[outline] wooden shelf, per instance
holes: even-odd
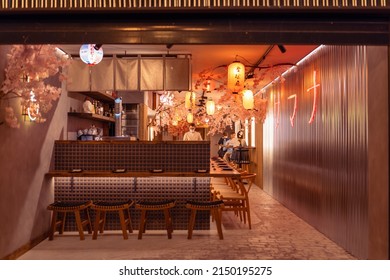
[[[115,123],[115,119],[111,117],[104,116],[96,114],[89,113],[73,112],[68,112],[68,116],[71,116],[81,118],[94,120],[99,121]]]
[[[102,92],[94,91],[78,91],[76,92],[72,91],[72,93],[79,93],[90,97],[97,100],[105,102],[114,102],[115,100],[115,98],[111,95]]]

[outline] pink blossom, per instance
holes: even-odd
[[[52,102],[56,101],[59,97],[61,93],[61,89],[50,85],[45,84],[45,78],[59,74],[60,80],[63,81],[66,77],[61,73],[61,69],[69,64],[67,58],[56,55],[56,47],[52,45],[14,45],[7,56],[8,58],[8,64],[5,69],[5,79],[0,89],[3,92],[0,97],[4,99],[14,97],[22,97],[21,104],[27,108],[31,106],[38,106],[39,110],[36,115],[37,122],[44,122],[46,119],[42,117],[41,113],[47,113],[53,106]],[[14,123],[13,115],[8,115],[11,122]],[[33,92],[34,100],[30,100]],[[12,127],[16,127],[14,124]]]

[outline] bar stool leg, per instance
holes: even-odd
[[[75,214],[77,227],[80,235],[80,240],[84,240],[85,239],[84,234],[83,228],[81,220],[80,212],[79,211],[75,211],[74,214]]]
[[[60,227],[59,232],[61,234],[63,234],[65,227],[66,216],[67,214],[66,212],[62,212],[62,219],[59,223]],[[60,213],[56,211],[56,215],[59,215]],[[56,227],[57,226],[55,226],[53,234],[55,231]],[[55,219],[57,220],[57,218]],[[55,222],[57,223],[57,221]]]
[[[128,226],[129,233],[133,233],[133,228],[131,218],[130,210],[128,209],[126,209],[127,214],[127,218],[126,223]]]
[[[87,229],[89,234],[93,233],[92,232],[92,226],[90,221],[91,221],[88,209],[84,209],[84,213],[86,217],[88,222],[87,225]]]
[[[220,239],[223,240],[223,234],[222,230],[221,217],[222,213],[221,209],[217,209],[213,210],[216,223],[217,227],[218,234]]]
[[[101,217],[101,211],[96,211],[95,218],[94,229],[92,239],[97,239],[97,236],[99,229],[101,233],[102,232],[101,229],[102,231],[101,222],[102,222]]]
[[[196,216],[196,214],[197,210],[193,209],[191,209],[189,225],[188,226],[188,234],[187,238],[190,239],[192,239],[192,235],[195,222]]]
[[[142,234],[145,230],[145,224],[146,210],[141,210],[141,215],[139,229],[138,235],[138,239],[142,239]]]
[[[173,228],[172,225],[172,221],[170,215],[169,209],[164,209],[164,215],[167,229],[168,239],[171,239],[172,237]]]
[[[121,227],[123,236],[124,239],[128,239],[127,229],[126,224],[124,213],[122,210],[117,211],[119,212],[120,222]]]
[[[49,240],[53,240],[57,222],[57,211],[52,211],[52,215],[51,224],[49,235]]]

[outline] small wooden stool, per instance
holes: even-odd
[[[173,230],[172,221],[169,209],[174,207],[176,202],[175,200],[150,201],[142,200],[137,202],[136,202],[135,206],[136,208],[141,210],[141,216],[138,237],[138,239],[142,239],[142,235],[145,231],[146,225],[146,212],[149,210],[154,211],[159,210],[164,212],[164,214],[166,226],[167,231],[168,239],[171,239]]]
[[[195,223],[196,216],[196,212],[199,210],[209,210],[214,218],[216,222],[218,234],[220,239],[222,240],[223,238],[222,228],[221,221],[221,210],[224,206],[224,204],[222,200],[219,200],[215,201],[203,202],[191,201],[187,201],[186,204],[186,208],[191,209],[190,220],[189,219],[188,232],[188,239],[192,239],[192,234]]]
[[[104,227],[106,220],[106,213],[115,211],[119,213],[120,222],[122,233],[124,239],[128,239],[127,229],[131,234],[133,231],[130,213],[129,208],[135,203],[131,200],[123,202],[108,202],[102,201],[91,204],[91,209],[95,210],[96,212],[93,235],[92,239],[97,239],[98,230],[102,234],[104,231]]]
[[[88,210],[92,203],[92,201],[80,202],[66,202],[58,201],[51,204],[46,208],[52,212],[51,226],[49,236],[49,240],[53,240],[54,236],[57,226],[60,226],[59,234],[63,234],[65,225],[66,217],[67,213],[72,212],[74,213],[77,227],[80,235],[80,240],[85,240],[83,227],[87,226],[88,233],[92,233],[90,218]],[[82,210],[84,213],[84,218],[83,220],[80,213]],[[62,213],[62,216],[59,220],[58,215],[60,213]]]

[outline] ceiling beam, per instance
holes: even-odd
[[[244,14],[194,14],[189,15],[148,13],[131,15],[127,14],[98,14],[94,15],[77,13],[68,15],[58,14],[32,15],[23,18],[22,15],[9,14],[1,15],[0,20],[0,44],[41,44],[45,43],[62,44],[100,43],[105,44],[357,44],[386,45],[390,43],[390,35],[389,28],[390,20],[387,15],[363,15],[353,17],[348,15],[309,14],[288,14],[270,16],[270,15],[252,13]]]

